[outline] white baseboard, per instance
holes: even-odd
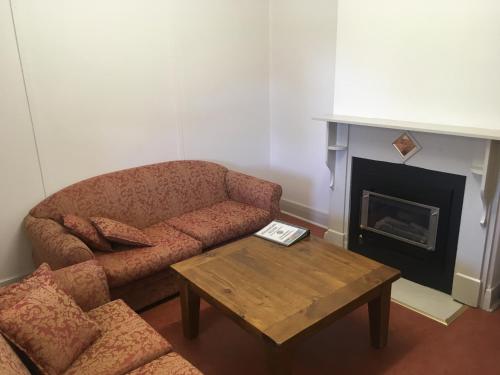
[[[21,280],[27,276],[28,275],[22,275],[11,278],[0,280],[0,286],[3,286],[15,283]]]
[[[464,304],[474,307],[478,307],[481,288],[481,280],[467,275],[456,272],[454,276],[453,284],[452,297],[456,300]]]
[[[282,199],[280,203],[280,207],[282,212],[289,215],[296,217],[305,221],[324,228],[328,228],[329,214],[325,212],[319,211],[313,208],[290,200]]]
[[[347,247],[346,240],[347,237],[345,233],[335,231],[331,229],[328,229],[326,233],[325,231],[324,239],[334,244],[335,245],[342,247]]]
[[[486,288],[485,291],[482,302],[481,303],[481,308],[488,311],[493,311],[500,307],[500,283],[495,286],[490,288]]]

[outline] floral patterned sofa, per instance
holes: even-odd
[[[276,184],[230,170],[221,165],[204,161],[173,161],[119,171],[95,177],[73,184],[48,197],[32,209],[25,220],[25,226],[33,248],[33,256],[36,266],[46,261],[54,270],[95,258],[105,270],[113,299],[121,298],[136,310],[156,302],[177,292],[174,273],[169,266],[174,263],[199,254],[203,251],[251,233],[264,226],[278,215],[281,187]],[[117,220],[143,230],[155,242],[156,246],[130,249],[125,251],[103,252],[92,249],[63,227],[62,216],[66,214],[74,214],[83,217],[99,216]]]
[[[71,296],[79,306],[98,326],[100,330],[100,337],[95,341],[64,371],[64,375],[76,374],[85,375],[120,375],[124,374],[139,375],[202,375],[202,373],[178,354],[172,350],[172,346],[127,305],[121,300],[110,301],[109,290],[104,271],[94,259],[53,272],[54,278],[59,288]],[[15,375],[30,374],[28,368],[35,373],[39,373],[32,362],[24,357],[22,362],[5,338],[0,333],[0,375]],[[41,327],[38,331],[54,337],[51,333],[55,326],[64,331],[64,326],[59,322],[53,322],[44,321],[45,328]],[[0,294],[5,296],[9,289],[4,287]],[[55,351],[53,355],[59,355]],[[47,352],[47,348],[42,348]]]

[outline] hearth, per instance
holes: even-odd
[[[466,178],[463,176],[404,165],[353,157],[352,162],[348,247],[354,251],[401,270],[403,277],[421,284],[446,292],[451,293]]]

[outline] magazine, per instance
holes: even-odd
[[[278,220],[274,220],[269,224],[265,227],[255,233],[256,236],[285,246],[289,246],[308,236],[310,233],[309,229],[284,222]]]

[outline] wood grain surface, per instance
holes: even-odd
[[[370,301],[370,321],[375,327],[371,329],[373,346],[382,347],[386,339],[386,327],[388,319],[388,301],[390,297],[390,284],[400,277],[399,271],[352,252],[335,246],[321,239],[314,237],[307,238],[290,247],[285,247],[251,236],[174,265],[181,278],[183,306],[192,306],[193,296],[188,292],[202,297],[225,313],[243,327],[257,335],[269,343],[279,346],[293,342],[300,338],[318,330],[361,305]],[[194,332],[187,328],[191,338]],[[182,314],[189,318],[191,312]]]

